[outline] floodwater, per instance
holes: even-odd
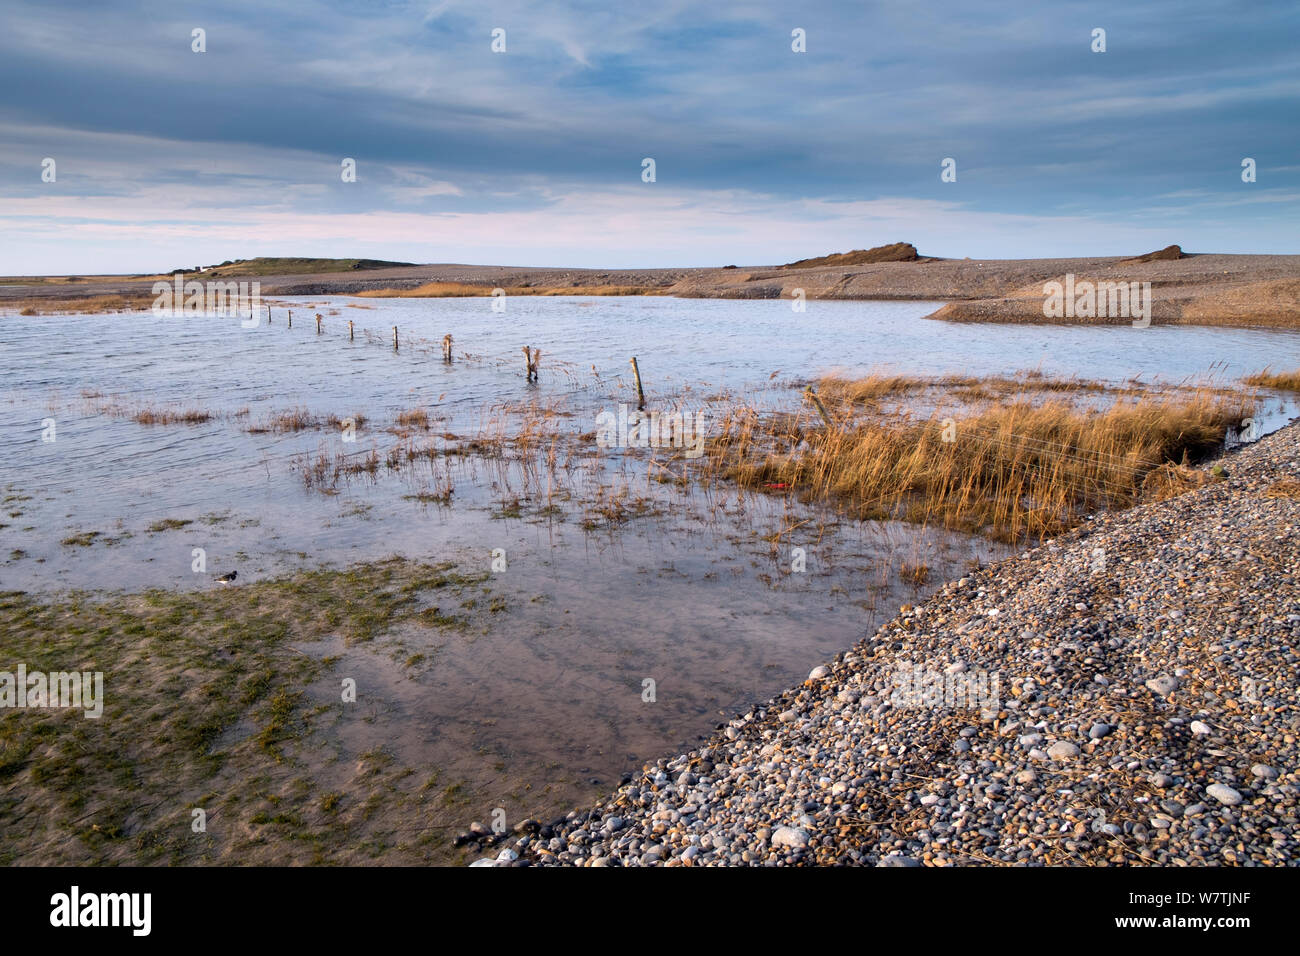
[[[646,454],[591,447],[598,414],[636,403],[628,358],[637,356],[649,405],[715,414],[733,400],[770,408],[797,402],[797,387],[825,371],[1008,374],[1024,369],[1123,383],[1135,377],[1172,383],[1214,375],[1222,383],[1300,355],[1300,333],[1266,330],[949,324],[922,320],[939,302],[811,302],[801,314],[782,301],[551,297],[512,298],[498,314],[487,299],[370,299],[329,297],[277,300],[253,329],[234,318],[127,315],[0,317],[0,493],[0,590],[211,588],[214,575],[237,567],[241,583],[323,565],[338,567],[397,554],[487,572],[498,548],[507,563],[489,582],[507,604],[500,626],[480,640],[441,647],[436,666],[414,677],[378,658],[353,662],[390,700],[371,732],[411,760],[448,766],[492,807],[523,778],[545,776],[548,787],[519,812],[544,812],[587,797],[635,765],[686,746],[733,712],[782,690],[944,580],[1008,551],[982,540],[890,523],[841,521],[778,496],[652,481]],[[317,457],[356,461],[409,441],[447,449],[478,436],[511,436],[542,411],[564,439],[549,467],[452,455],[308,486],[302,472]],[[293,431],[260,430],[273,415],[294,409],[322,418],[366,417],[349,443],[336,425]],[[211,412],[205,423],[145,425],[112,410],[150,407]],[[612,524],[593,511],[592,498],[614,490],[646,512]],[[1278,427],[1298,411],[1290,399],[1272,394],[1256,419],[1262,433]],[[395,428],[399,413],[420,408],[432,419],[428,430]],[[919,589],[899,579],[900,564],[929,566],[930,582]],[[525,380],[523,346],[542,349],[537,383]],[[796,546],[806,553],[807,572],[789,573]],[[452,333],[454,362],[443,362],[440,342]],[[205,549],[206,573],[193,571],[194,548]],[[645,679],[656,681],[656,702],[642,700]],[[659,455],[676,474],[688,464]]]

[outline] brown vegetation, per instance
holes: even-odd
[[[878,372],[859,378],[847,379],[833,375],[824,377],[818,382],[817,391],[824,401],[847,406],[873,405],[883,398],[921,395],[928,391],[969,402],[1034,393],[1087,393],[1118,392],[1131,393],[1133,389],[1119,389],[1102,383],[1073,378],[1050,378],[1035,370],[1026,370],[1011,376],[987,376],[983,377],[952,375],[929,377]]]
[[[213,414],[209,411],[201,409],[183,409],[179,410],[153,407],[146,407],[137,411],[131,416],[138,424],[145,425],[185,424],[193,425],[205,423],[213,419]]]
[[[1279,497],[1300,500],[1300,482],[1289,480],[1277,481],[1269,487],[1265,493],[1266,497]]]
[[[1059,533],[1097,509],[1131,506],[1148,494],[1165,495],[1182,472],[1169,472],[1144,486],[1147,476],[1168,463],[1185,463],[1219,448],[1228,429],[1250,415],[1252,401],[1208,389],[1191,393],[1118,400],[1106,409],[1080,408],[1066,400],[1053,399],[1037,404],[1022,398],[972,412],[901,423],[843,421],[835,426],[804,430],[788,417],[762,420],[752,412],[732,415],[710,448],[712,465],[745,487],[791,489],[807,498],[839,500],[860,518],[934,522],[1008,541]]]
[[[322,416],[314,414],[304,407],[297,407],[292,409],[273,413],[263,422],[248,426],[247,431],[253,434],[278,433],[289,433],[322,428],[342,429],[350,423],[355,428],[360,429],[367,421],[365,414],[357,413],[347,418],[340,418],[336,413]]]
[[[1248,385],[1283,390],[1300,391],[1300,369],[1277,373],[1273,373],[1268,368],[1246,377],[1243,381]]]
[[[1125,260],[1131,262],[1146,262],[1172,260],[1183,259],[1185,255],[1178,244],[1172,244],[1160,250],[1155,251]]]
[[[846,266],[890,262],[916,261],[920,258],[916,249],[911,243],[897,242],[888,245],[800,260],[781,266],[787,269],[827,266]]]
[[[400,412],[397,417],[397,421],[399,425],[418,428],[427,430],[430,426],[430,418],[426,409],[422,408],[416,408]]]
[[[501,287],[506,296],[624,296],[665,294],[663,289],[644,286],[598,285],[582,285],[575,282],[572,286],[552,285],[516,285],[508,287]],[[484,297],[492,295],[494,287],[485,285],[457,282],[434,281],[413,288],[403,289],[391,288],[359,291],[355,295],[367,297],[428,298],[453,297]]]
[[[155,295],[106,294],[102,295],[63,298],[53,297],[30,297],[5,301],[2,307],[16,309],[21,315],[70,314],[90,314],[148,310],[156,299]]]

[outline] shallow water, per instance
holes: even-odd
[[[144,533],[155,520],[230,516],[207,526],[223,550],[252,559],[268,554],[267,570],[301,553],[307,563],[344,563],[394,550],[425,551],[422,534],[455,535],[464,511],[448,516],[398,501],[436,485],[434,474],[407,474],[401,483],[354,481],[332,500],[307,492],[288,463],[300,455],[381,452],[396,441],[382,431],[401,410],[424,406],[438,420],[433,431],[472,436],[510,418],[505,405],[550,402],[573,416],[562,423],[573,434],[595,430],[597,414],[634,401],[628,358],[638,356],[649,402],[698,409],[725,395],[760,405],[792,403],[792,387],[828,370],[992,374],[1028,369],[1122,383],[1134,377],[1175,382],[1213,375],[1225,382],[1300,355],[1300,333],[1233,329],[972,325],[921,320],[938,303],[814,302],[800,315],[780,301],[528,297],[508,300],[506,314],[494,314],[487,299],[339,299],[293,300],[296,323],[288,329],[284,306],[274,306],[272,323],[245,330],[235,318],[155,318],[151,315],[3,317],[0,436],[6,450],[2,486],[33,496],[16,517],[0,517],[0,535],[33,557],[0,565],[0,579],[10,588],[184,586],[196,583],[186,561],[165,561],[166,536]],[[343,445],[336,430],[250,434],[246,427],[295,406],[320,415],[368,415],[355,444]],[[144,426],[97,412],[93,406],[107,402],[201,408],[219,416],[201,425]],[[58,544],[69,534],[90,531],[126,538],[102,561],[103,546],[73,549]],[[455,483],[458,502],[486,504],[488,476],[461,472]],[[1256,426],[1265,433],[1295,414],[1295,405],[1277,396],[1267,399]],[[539,383],[526,383],[520,349],[525,343],[543,349]],[[448,330],[455,335],[456,362],[443,364],[438,343]],[[54,419],[56,442],[40,440],[47,419]],[[324,333],[316,335],[312,314],[322,312]],[[392,325],[399,326],[400,350],[391,348]],[[356,323],[356,341],[347,339],[347,320]]]
[[[1134,377],[1175,382],[1214,374],[1223,382],[1300,356],[1300,334],[1267,330],[948,324],[922,319],[938,302],[814,302],[800,315],[787,302],[650,298],[515,298],[500,315],[483,299],[382,300],[335,297],[282,301],[253,329],[232,318],[156,318],[150,315],[0,317],[0,439],[6,450],[0,478],[0,589],[211,587],[213,575],[237,566],[242,582],[321,564],[340,566],[396,554],[488,571],[493,548],[505,551],[509,568],[491,580],[508,605],[502,626],[483,640],[441,646],[438,666],[416,678],[376,660],[359,667],[387,689],[395,709],[374,730],[410,759],[450,766],[485,794],[501,783],[472,756],[484,748],[507,755],[503,777],[549,776],[553,800],[570,801],[638,761],[687,744],[737,707],[777,692],[972,561],[1007,553],[980,540],[889,524],[838,522],[784,499],[717,487],[684,491],[649,481],[643,456],[565,447],[569,483],[560,490],[520,467],[455,459],[343,481],[331,495],[306,487],[294,463],[300,456],[381,453],[399,440],[386,430],[400,411],[423,406],[436,420],[432,435],[510,431],[514,404],[536,402],[566,413],[552,423],[572,436],[595,430],[597,414],[635,400],[627,359],[637,355],[650,403],[708,409],[727,396],[760,405],[790,404],[795,386],[827,371],[1004,374],[1026,369],[1122,383]],[[254,434],[247,427],[295,406],[342,418],[362,412],[369,420],[350,446],[332,429]],[[586,529],[584,497],[613,484],[653,504],[654,514]],[[95,410],[105,403],[201,408],[217,416],[204,424],[142,425]],[[1264,433],[1297,412],[1290,400],[1272,395],[1257,418]],[[929,565],[931,582],[919,591],[897,577],[900,562]],[[539,383],[524,381],[523,345],[542,348]],[[646,676],[660,682],[659,703],[648,711],[639,697]],[[448,505],[421,503],[412,496],[438,492],[446,481],[455,485]],[[807,548],[808,574],[787,573],[795,546]],[[454,333],[455,362],[441,361],[439,340]],[[207,574],[192,571],[193,548],[206,549]],[[173,530],[149,530],[164,518],[191,522]],[[84,545],[65,543],[87,531],[100,533]],[[763,537],[791,527],[774,549]],[[56,441],[41,441],[52,418]]]

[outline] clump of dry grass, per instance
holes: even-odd
[[[214,417],[212,412],[201,409],[169,409],[149,406],[138,410],[131,416],[138,424],[145,425],[185,424],[194,425],[208,422]]]
[[[271,413],[267,419],[262,422],[248,426],[247,431],[252,434],[279,433],[293,433],[307,430],[324,428],[343,429],[349,424],[358,429],[364,426],[367,420],[365,414],[357,413],[347,418],[340,418],[336,413],[323,416],[314,414],[304,407],[297,407],[283,411]],[[246,418],[247,412],[246,408],[243,414]]]
[[[305,432],[309,428],[321,428],[321,419],[309,412],[306,408],[298,407],[283,411],[273,412],[263,423],[249,426],[247,430],[254,434],[263,434],[267,432]]]
[[[874,373],[864,377],[853,379],[845,379],[834,376],[823,377],[818,384],[818,390],[824,400],[858,404],[873,402],[883,397],[904,394],[923,388],[928,383],[918,377],[880,373]]]
[[[597,494],[595,500],[589,504],[581,524],[584,530],[593,531],[603,527],[609,530],[634,518],[638,518],[657,513],[657,508],[652,498],[635,494],[627,487],[606,489],[602,486],[597,488]]]
[[[1265,497],[1282,497],[1300,500],[1300,482],[1289,480],[1284,480],[1273,483],[1265,492]]]
[[[1243,380],[1245,384],[1258,387],[1264,387],[1281,390],[1300,391],[1300,369],[1285,372],[1273,373],[1267,368],[1262,371],[1248,376]]]
[[[1022,400],[973,412],[960,418],[940,417],[888,426],[873,422],[805,430],[785,424],[769,431],[756,415],[732,415],[724,425],[724,434],[710,444],[711,465],[746,487],[792,489],[811,499],[832,498],[847,504],[859,517],[938,523],[1008,541],[1059,533],[1096,509],[1128,506],[1142,499],[1145,476],[1165,463],[1194,459],[1219,448],[1229,427],[1236,427],[1254,408],[1250,399],[1208,391],[1117,401],[1107,409],[1081,409],[1061,399],[1036,404]]]
[[[399,425],[418,428],[426,430],[430,427],[430,417],[426,409],[422,408],[416,408],[399,412],[397,419]]]
[[[177,424],[194,425],[204,424],[217,418],[218,414],[207,409],[132,403],[120,400],[108,400],[103,393],[93,389],[83,389],[81,393],[88,410],[96,414],[132,420],[139,424],[148,426]]]
[[[1180,464],[1167,462],[1145,474],[1142,484],[1141,495],[1142,500],[1151,502],[1165,500],[1199,488],[1211,481],[1211,476],[1203,471]]]
[[[922,563],[914,564],[904,562],[899,567],[899,577],[904,581],[918,588],[923,587],[931,575],[928,566]]]
[[[87,314],[141,310],[151,308],[156,297],[152,295],[126,295],[109,294],[105,295],[68,297],[32,297],[14,300],[4,303],[4,308],[17,308],[20,315],[28,316],[50,314]]]
[[[332,413],[324,417],[324,422],[326,426],[340,430],[348,426],[349,422],[354,428],[360,429],[366,424],[368,420],[367,416],[362,413],[355,413],[346,418],[342,418]]]
[[[1072,377],[1066,378],[1052,378],[1037,370],[1026,370],[1011,376],[995,376],[977,377],[951,374],[931,377],[876,372],[866,376],[850,379],[832,375],[821,378],[817,385],[818,394],[828,403],[850,405],[872,405],[885,398],[901,398],[929,392],[960,398],[969,401],[985,401],[1017,394],[1052,393],[1075,393],[1132,392],[1132,389],[1117,389],[1104,383]]]

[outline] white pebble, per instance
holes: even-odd
[[[1231,806],[1238,804],[1242,801],[1242,795],[1234,789],[1223,784],[1216,783],[1207,787],[1205,791],[1207,795],[1214,798],[1223,804]]]

